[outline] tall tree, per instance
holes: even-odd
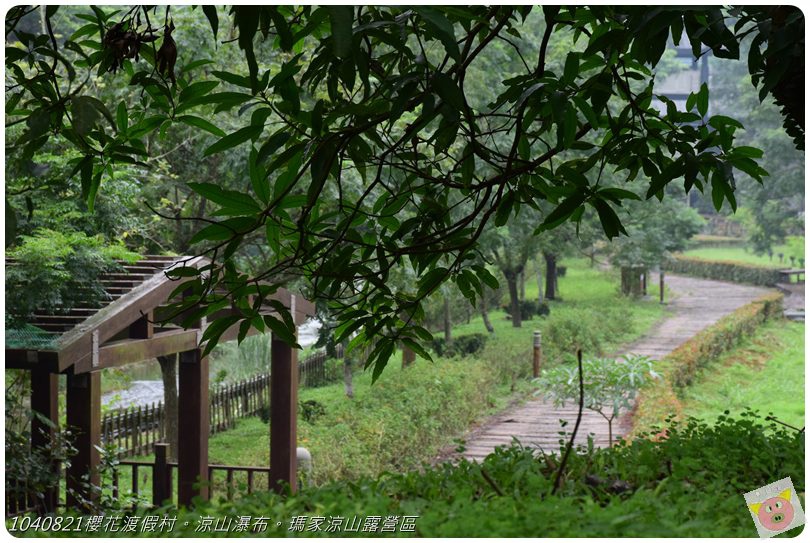
[[[233,6],[230,11],[237,40],[217,46],[237,48],[245,58],[243,66],[222,66],[213,75],[239,90],[224,90],[217,81],[201,80],[209,64],[178,45],[185,28],[174,24],[174,14],[184,10],[207,18],[216,41],[221,21],[213,7],[139,7],[110,11],[94,6],[85,12],[87,23],[60,44],[54,24],[59,6],[44,6],[45,32],[23,32],[19,24],[33,8],[20,6],[6,13],[6,34],[20,43],[6,49],[8,125],[25,124],[23,135],[8,144],[25,161],[56,132],[81,152],[71,164],[91,208],[112,164],[143,163],[152,154],[144,140],[179,123],[222,136],[202,151],[205,158],[239,146],[250,174],[250,189],[234,190],[215,183],[189,182],[188,187],[209,201],[219,219],[199,230],[190,243],[213,257],[213,264],[192,280],[192,292],[177,309],[195,308],[198,319],[220,301],[212,288],[225,281],[244,322],[294,341],[292,318],[280,307],[281,319],[259,316],[252,301],[300,278],[310,297],[328,300],[339,322],[338,341],[360,332],[351,345],[375,341],[370,357],[377,376],[399,343],[427,356],[419,344],[432,336],[418,324],[423,299],[451,280],[473,301],[482,294],[482,284],[498,285],[484,265],[466,266],[480,254],[479,238],[488,227],[505,225],[521,209],[548,202],[553,210],[543,216],[539,231],[579,218],[586,206],[595,209],[608,239],[625,232],[616,210],[629,200],[664,196],[668,184],[685,177],[686,187],[711,188],[720,201],[733,199],[733,169],[739,169],[759,179],[764,173],[747,149],[734,144],[735,121],[723,116],[706,116],[707,91],[690,98],[687,112],[668,101],[664,113],[653,107],[653,72],[671,36],[679,41],[684,30],[696,54],[706,47],[725,59],[739,57],[739,38],[721,8],[575,7],[519,7]],[[507,43],[522,60],[513,73],[500,74],[494,102],[481,104],[468,101],[469,75],[487,51]],[[109,106],[86,91],[85,77],[100,74],[108,85],[131,86],[141,94],[137,103]],[[265,236],[268,255],[262,268],[244,274],[236,252],[257,235]],[[598,173],[608,168],[632,180],[642,169],[650,180],[642,193],[600,186]],[[398,293],[388,285],[392,271],[406,263],[416,271],[415,293]],[[209,110],[242,113],[238,127],[223,129],[204,117]],[[762,80],[766,92],[782,90],[784,70]],[[766,53],[757,66],[771,72],[783,59]],[[212,349],[224,327],[211,325],[204,338]],[[567,51],[561,67],[549,61],[549,50]],[[540,40],[523,40],[523,32],[539,33]],[[267,63],[263,50],[282,65]]]

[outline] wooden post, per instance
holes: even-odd
[[[98,469],[100,454],[97,448],[100,444],[100,372],[91,372],[76,375],[68,374],[66,398],[67,410],[67,425],[74,430],[74,445],[77,452],[73,457],[67,473],[67,506],[84,509],[84,501],[96,502],[97,490],[100,484]]]
[[[53,424],[48,424],[35,416],[32,421],[31,436],[32,448],[38,448],[46,450],[51,450],[58,422],[58,374],[51,373],[40,369],[36,369],[31,372],[31,408]],[[51,471],[54,475],[56,482],[54,487],[45,491],[42,502],[43,512],[54,512],[56,508],[59,485],[60,471],[58,462],[51,459]]]
[[[292,493],[297,491],[297,460],[296,456],[297,442],[298,369],[297,364],[297,351],[274,336],[271,343],[270,406],[271,419],[270,436],[270,473],[269,482],[271,490],[279,492],[288,484]]]
[[[207,357],[201,357],[201,349],[180,353],[179,374],[178,452],[178,504],[190,506],[195,495],[207,500],[209,495],[208,480],[209,394],[209,366]]]
[[[153,501],[155,506],[161,506],[166,500],[171,500],[172,492],[172,488],[171,471],[167,463],[167,458],[169,445],[165,443],[157,443],[154,445],[155,461],[153,475]]]
[[[533,377],[536,378],[540,376],[541,363],[542,357],[542,348],[541,331],[534,331],[533,352]]]
[[[665,273],[662,269],[659,274],[659,287],[660,291],[659,293],[660,303],[663,304],[665,303]]]

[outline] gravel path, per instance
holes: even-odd
[[[774,291],[764,288],[682,276],[666,275],[667,288],[675,295],[667,307],[667,315],[644,337],[623,349],[623,353],[633,353],[660,359],[700,331],[742,306],[765,294]],[[566,430],[572,430],[577,416],[577,406],[569,404],[564,408],[556,408],[551,402],[540,399],[532,399],[492,417],[467,437],[464,457],[473,460],[480,460],[493,451],[496,446],[511,443],[515,437],[525,446],[538,447],[547,451],[558,450],[561,437],[561,420],[567,420]],[[586,444],[588,434],[594,434],[594,441],[597,446],[608,446],[608,429],[606,421],[597,413],[585,409],[576,442]],[[614,439],[629,431],[629,420],[614,421]],[[650,284],[658,284],[658,275],[650,277]]]

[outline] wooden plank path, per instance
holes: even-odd
[[[624,348],[623,352],[649,356],[655,359],[660,359],[702,330],[742,306],[772,291],[764,288],[682,276],[666,275],[667,286],[674,295],[667,308],[667,315],[651,331],[638,341]],[[551,401],[536,398],[509,409],[493,417],[467,437],[466,450],[461,456],[471,460],[481,460],[499,445],[509,445],[516,437],[524,446],[542,449],[547,452],[559,451],[560,446],[561,419],[567,421],[565,428],[569,433],[573,428],[578,413],[575,404],[568,404],[563,408],[555,407]],[[585,409],[575,443],[587,444],[587,435],[592,434],[596,446],[608,447],[608,424],[598,413]],[[630,430],[628,417],[622,417],[614,423],[614,440]],[[655,276],[650,278],[650,284],[656,284],[659,278]],[[565,441],[569,439],[570,434],[566,434]]]

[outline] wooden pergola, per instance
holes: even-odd
[[[174,257],[148,255],[134,264],[123,264],[119,272],[106,274],[100,278],[109,298],[98,307],[76,307],[59,314],[36,312],[27,329],[36,331],[36,340],[29,345],[9,341],[10,331],[6,332],[6,368],[28,370],[31,374],[31,408],[55,424],[49,425],[35,419],[32,423],[32,447],[47,447],[54,435],[58,417],[58,375],[66,374],[66,424],[75,430],[74,445],[77,451],[67,472],[67,506],[81,507],[81,498],[92,501],[98,497],[89,494],[87,482],[98,487],[101,407],[100,370],[179,353],[178,472],[178,502],[188,506],[194,496],[208,497],[209,367],[207,358],[202,356],[202,335],[208,323],[205,319],[187,330],[172,322],[161,322],[161,315],[166,315],[167,298],[183,280],[170,280],[164,272],[176,266],[201,268],[210,262],[205,257]],[[283,341],[271,338],[271,393],[270,474],[271,488],[279,489],[287,484],[296,490],[296,426],[298,381],[297,350]],[[272,297],[289,308],[297,326],[314,314],[314,304],[280,288]],[[44,508],[51,511],[57,507],[58,487],[45,496]],[[234,326],[221,337],[221,342],[236,338],[239,328]],[[211,320],[230,313],[232,308],[211,315]],[[56,473],[61,467],[54,461],[52,468]],[[267,305],[267,315],[275,312]]]

